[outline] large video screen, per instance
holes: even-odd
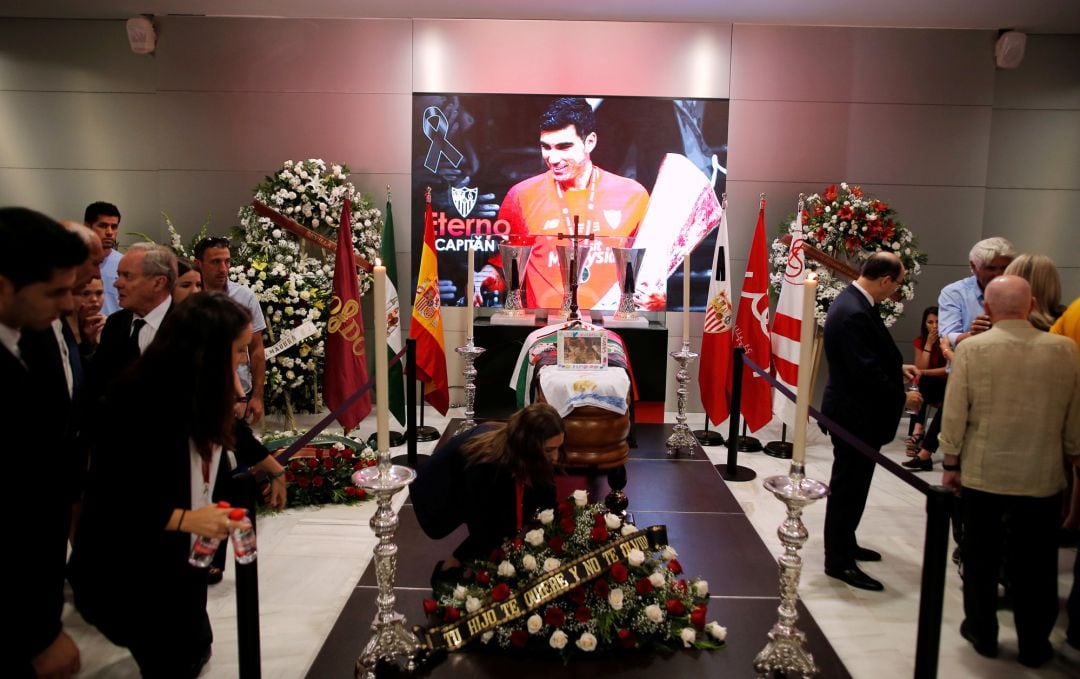
[[[413,96],[412,242],[414,286],[423,242],[425,191],[430,186],[441,303],[445,306],[465,306],[467,275],[474,276],[476,302],[485,306],[502,306],[507,290],[520,285],[526,307],[556,309],[562,306],[565,276],[555,246],[571,244],[571,233],[581,238],[578,302],[583,309],[615,310],[621,289],[613,248],[637,248],[645,253],[638,265],[635,300],[641,310],[683,309],[681,254],[691,247],[691,308],[703,309],[707,298],[714,244],[716,211],[705,204],[726,189],[728,100],[551,95],[418,93]],[[505,262],[498,245],[531,245],[531,256],[519,266],[514,257]],[[467,272],[467,248],[471,243],[477,249],[473,272]]]

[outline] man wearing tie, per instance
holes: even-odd
[[[877,448],[894,439],[905,402],[904,379],[916,376],[915,366],[903,365],[901,354],[881,319],[877,304],[892,295],[903,281],[906,272],[900,259],[892,252],[877,252],[865,261],[858,279],[842,291],[830,305],[824,328],[824,345],[830,376],[823,397],[822,412],[868,445]],[[856,561],[880,561],[881,554],[857,545],[855,533],[864,510],[876,463],[833,434],[834,456],[824,530],[826,574],[857,588],[875,591],[884,590],[883,585],[858,568]],[[908,405],[921,403],[919,392],[908,392]]]
[[[17,477],[8,487],[10,505],[30,512],[24,519],[9,522],[7,538],[18,547],[20,561],[18,586],[12,587],[6,613],[16,624],[11,628],[9,644],[14,662],[14,676],[72,677],[80,668],[79,649],[63,630],[61,621],[67,540],[71,511],[71,464],[56,464],[57,457],[42,459],[43,453],[62,457],[70,448],[70,397],[57,373],[61,362],[50,326],[63,310],[73,307],[71,292],[78,267],[88,258],[88,250],[80,239],[43,214],[21,208],[1,208],[0,213],[0,385],[0,431],[4,432],[3,452],[13,460],[17,454],[26,463],[43,463],[52,470],[52,477],[36,484]]]

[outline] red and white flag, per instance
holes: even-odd
[[[700,354],[699,383],[701,399],[707,416],[714,426],[727,419],[730,413],[730,394],[732,359],[732,320],[734,307],[732,303],[729,277],[730,265],[728,254],[728,240],[725,203],[722,209],[718,226],[712,268],[713,273],[705,312],[704,327]]]
[[[351,215],[351,201],[346,199],[339,219],[331,311],[327,324],[323,386],[324,399],[329,409],[334,409],[368,381],[368,373],[364,330],[362,319],[357,271],[352,242]],[[337,419],[347,433],[372,411],[371,396],[369,391],[342,413]]]
[[[745,348],[745,357],[751,359],[761,368],[767,371],[771,369],[771,352],[768,327],[769,323],[768,266],[764,211],[766,203],[762,198],[740,298],[734,333],[734,344]],[[744,364],[742,383],[741,412],[748,428],[752,432],[757,431],[772,419],[771,384]]]
[[[800,200],[796,214],[797,227],[792,236],[785,269],[783,273],[779,298],[772,324],[771,344],[773,364],[776,379],[797,394],[803,301],[807,271],[804,251],[804,239],[802,229],[804,203]],[[773,396],[773,413],[789,426],[794,426],[795,404],[778,391]]]

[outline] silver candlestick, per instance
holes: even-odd
[[[764,482],[764,486],[787,506],[787,517],[776,531],[786,551],[778,559],[780,570],[779,582],[781,603],[778,609],[779,619],[768,634],[770,640],[755,659],[754,666],[759,678],[770,677],[779,672],[786,676],[807,678],[819,675],[819,671],[805,645],[805,634],[796,628],[798,591],[802,562],[798,552],[808,539],[808,532],[801,518],[803,508],[828,494],[828,486],[815,480],[805,478],[805,465],[800,462],[792,462],[788,475],[770,476]]]
[[[356,662],[354,676],[373,679],[379,662],[393,665],[410,672],[414,671],[421,642],[407,627],[405,616],[393,610],[395,602],[394,586],[398,546],[392,540],[400,520],[392,507],[392,497],[416,479],[416,472],[408,467],[390,464],[389,450],[379,450],[379,465],[356,472],[353,476],[353,482],[376,495],[378,509],[369,524],[379,540],[373,551],[378,585],[377,605],[378,609],[371,628],[374,633]]]
[[[473,337],[469,336],[465,345],[454,349],[461,356],[465,363],[465,367],[462,373],[465,379],[464,389],[465,393],[465,419],[455,431],[455,436],[476,427],[474,408],[476,387],[475,382],[477,372],[474,366],[475,359],[485,352],[485,348],[474,345]]]
[[[689,342],[684,341],[681,350],[668,354],[678,362],[679,367],[676,373],[678,405],[674,430],[667,440],[666,445],[669,455],[676,455],[679,448],[687,448],[691,457],[697,441],[686,422],[686,403],[688,391],[687,386],[690,380],[688,365],[700,355],[691,351]]]

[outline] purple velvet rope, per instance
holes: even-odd
[[[365,393],[371,390],[374,385],[375,378],[371,377],[356,391],[325,417],[283,451],[275,456],[279,463],[284,464],[299,450],[310,442],[352,405]],[[394,355],[389,362],[388,367],[400,362],[407,351],[403,349]]]
[[[812,407],[809,407],[810,416],[828,429],[830,433],[842,439],[851,447],[865,456],[870,458],[903,481],[925,495],[930,491],[931,484],[913,474],[894,461],[885,456]],[[748,357],[744,355],[743,362],[759,375],[768,381],[787,398],[792,401],[796,401],[796,395],[789,389],[755,363]]]

